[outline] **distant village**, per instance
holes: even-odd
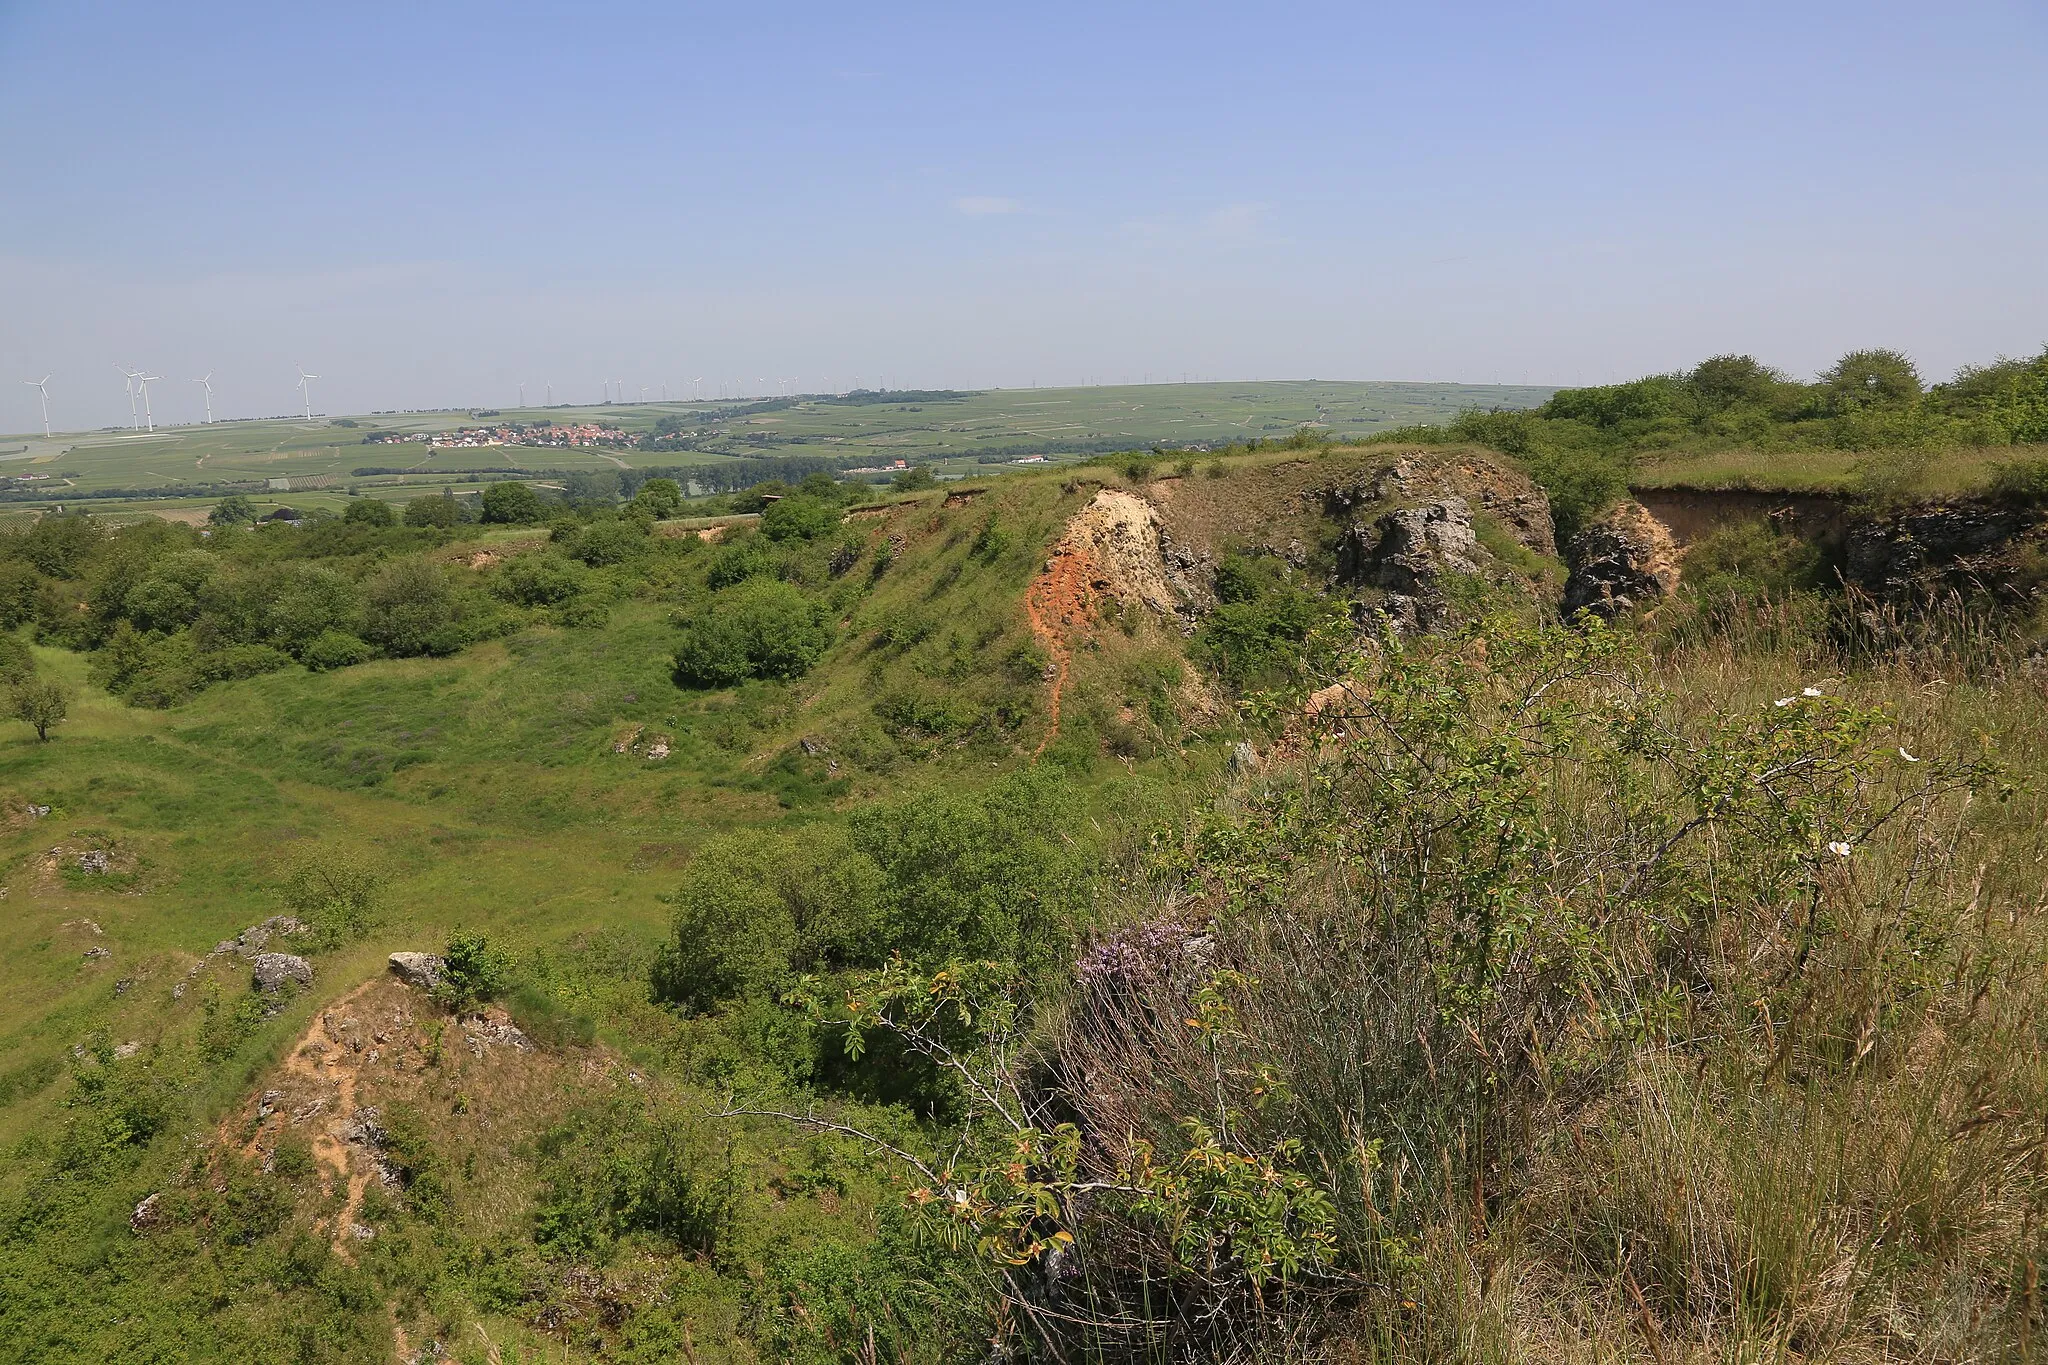
[[[634,445],[634,438],[624,429],[592,423],[534,425],[516,424],[470,427],[440,432],[374,432],[365,437],[365,444],[425,443],[431,448],[454,447],[486,447],[512,445],[528,447],[606,447],[625,448]]]

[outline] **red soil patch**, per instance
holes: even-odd
[[[1045,568],[1026,591],[1025,604],[1031,628],[1048,652],[1051,687],[1048,730],[1034,752],[1034,758],[1042,753],[1059,733],[1061,698],[1071,663],[1073,634],[1095,623],[1093,589],[1097,571],[1085,545],[1068,536],[1055,550]]]

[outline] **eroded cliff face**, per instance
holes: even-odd
[[[1869,514],[1850,523],[1844,539],[1844,577],[1872,596],[1907,604],[1950,592],[2015,602],[2026,598],[2041,575],[2033,560],[2048,528],[2041,511],[1978,498]]]
[[[1567,556],[1571,568],[1560,607],[1567,619],[1585,610],[1610,620],[1674,593],[1679,586],[1681,549],[1668,527],[1637,502],[1625,502],[1575,537]]]

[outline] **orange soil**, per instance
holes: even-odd
[[[1095,565],[1085,546],[1070,537],[1055,549],[1051,559],[1027,590],[1025,601],[1027,615],[1034,634],[1045,647],[1051,660],[1051,687],[1048,730],[1034,751],[1034,757],[1041,755],[1059,733],[1061,699],[1071,663],[1072,636],[1095,623],[1093,588],[1096,577]]]

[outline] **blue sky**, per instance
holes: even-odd
[[[217,412],[251,416],[295,409],[295,364],[317,372],[325,411],[514,402],[518,381],[591,402],[602,384],[801,387],[1022,385],[1190,376],[1599,382],[1741,349],[1805,374],[1854,345],[1902,346],[1930,373],[2048,342],[2048,9],[2034,3],[1701,5],[542,5],[461,3],[159,6],[0,0],[0,379],[51,373],[53,417],[71,428],[125,420],[121,363],[182,379],[214,371]],[[0,431],[34,425],[34,390],[0,383]],[[163,412],[196,416],[197,386],[164,384]]]

